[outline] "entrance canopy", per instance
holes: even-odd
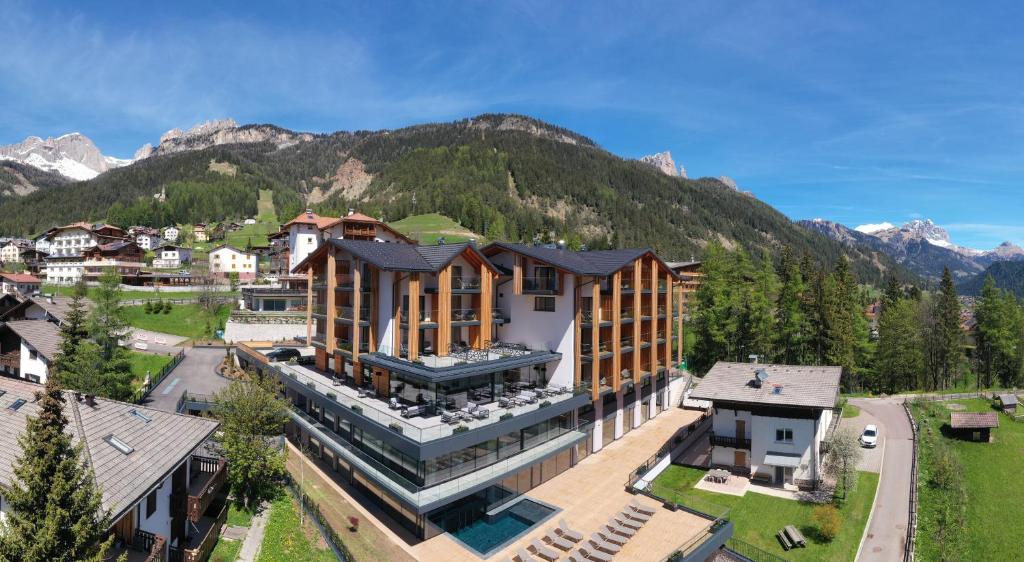
[[[787,467],[795,468],[800,465],[801,456],[796,454],[772,452],[767,452],[763,463],[770,466]]]

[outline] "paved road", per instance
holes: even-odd
[[[884,425],[868,411],[862,409],[858,416],[842,420],[842,427],[849,430],[855,431],[858,435],[862,433],[866,425],[873,424],[879,428],[879,436],[877,444],[875,448],[861,448],[862,453],[862,458],[857,468],[858,470],[879,473],[881,473],[883,453],[887,436]]]
[[[227,380],[215,374],[214,369],[225,357],[225,349],[213,348],[186,348],[184,360],[151,393],[145,405],[160,410],[173,412],[183,391],[187,389],[190,393],[201,394],[213,394],[230,383]]]
[[[872,518],[866,537],[857,558],[858,561],[896,561],[902,559],[906,538],[908,519],[909,488],[911,480],[912,446],[912,430],[899,399],[851,399],[850,402],[861,408],[865,415],[877,421],[881,435],[885,440],[884,460]]]

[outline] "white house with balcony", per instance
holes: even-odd
[[[166,244],[154,249],[155,256],[152,263],[154,268],[177,268],[191,263],[192,257],[192,253],[191,249],[178,246],[171,244]]]
[[[710,438],[712,465],[752,479],[787,488],[814,489],[822,479],[822,443],[827,440],[838,414],[835,409],[838,398],[841,366],[800,366],[718,362],[690,394],[690,399],[705,400],[712,402],[713,422]]]
[[[209,272],[216,276],[225,277],[232,273],[237,273],[240,280],[250,280],[255,279],[258,269],[258,264],[256,255],[233,247],[224,243],[209,252]]]
[[[171,226],[163,229],[162,233],[162,237],[165,241],[170,242],[177,242],[180,235],[180,231],[176,226]]]

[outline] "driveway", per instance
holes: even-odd
[[[902,406],[902,399],[850,399],[851,403],[861,408],[862,415],[845,421],[854,422],[862,426],[870,419],[874,420],[884,441],[876,450],[881,451],[884,445],[884,459],[872,517],[863,543],[857,557],[857,561],[890,561],[902,559],[906,538],[908,519],[909,488],[911,480],[911,469],[913,448],[911,427]]]
[[[868,411],[861,409],[859,415],[855,417],[842,420],[841,428],[843,428],[854,431],[859,435],[862,433],[866,425],[873,424],[878,427],[879,433],[878,442],[875,448],[861,448],[863,455],[857,469],[861,471],[880,473],[882,468],[882,460],[887,434],[884,424]]]
[[[229,381],[215,373],[215,369],[221,362],[225,356],[225,349],[215,348],[185,348],[185,359],[152,391],[145,404],[148,407],[170,412],[174,412],[182,392],[187,389],[190,393],[199,394],[213,394],[228,385]]]

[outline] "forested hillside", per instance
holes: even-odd
[[[1018,298],[1024,298],[1024,262],[1014,261],[1006,261],[1004,262],[995,262],[984,271],[962,282],[958,287],[961,293],[966,295],[977,296],[981,294],[987,278],[992,277],[995,287],[1013,294]]]
[[[860,280],[876,282],[889,272],[904,273],[885,255],[865,248],[847,248],[819,234],[806,231],[769,206],[714,179],[690,180],[668,176],[642,163],[616,157],[579,134],[523,116],[485,115],[452,123],[422,125],[391,131],[333,133],[281,148],[269,142],[218,146],[190,152],[153,156],[125,168],[113,170],[90,181],[43,189],[26,196],[0,196],[0,233],[28,234],[74,220],[108,220],[121,225],[219,220],[253,215],[256,189],[272,189],[279,217],[290,217],[309,205],[321,213],[340,214],[352,207],[389,221],[424,213],[438,212],[491,240],[529,240],[537,236],[556,237],[595,248],[614,246],[650,246],[669,259],[686,259],[700,254],[708,241],[717,240],[727,247],[740,246],[759,257],[764,249],[776,255],[786,246],[796,255],[808,255],[823,265],[847,253]],[[167,202],[158,204],[152,196],[166,188]]]

